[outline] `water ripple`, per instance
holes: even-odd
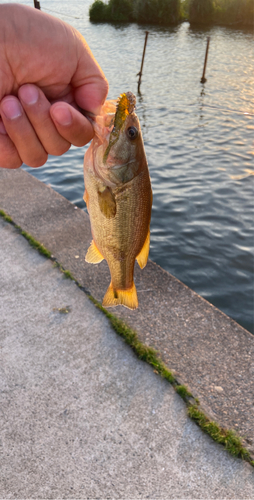
[[[143,94],[137,96],[137,110],[141,123],[153,187],[154,199],[151,227],[151,258],[253,332],[253,191],[254,119],[253,44],[251,31],[223,27],[191,28],[187,22],[177,27],[167,28],[150,27],[141,89]],[[110,85],[109,98],[116,98],[123,90],[137,91],[137,73],[140,67],[146,26],[128,25],[116,26],[105,24],[90,24],[88,20],[88,7],[92,0],[78,0],[71,7],[67,0],[62,0],[61,9],[81,19],[68,19],[85,37],[107,77]],[[61,158],[50,157],[46,165],[39,169],[29,171],[83,209],[83,157],[85,149],[72,148]],[[200,84],[207,34],[211,36],[207,70],[207,82],[204,86]],[[54,0],[44,0],[44,4],[53,10],[59,10],[59,4]]]

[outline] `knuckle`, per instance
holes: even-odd
[[[27,165],[32,168],[37,168],[42,166],[47,162],[48,156],[46,153],[42,153],[39,155],[35,157],[37,158],[29,159],[28,161],[24,161],[26,164]]]
[[[22,164],[23,163],[13,143],[6,137],[1,141],[0,139],[0,168],[11,169],[18,169]]]
[[[23,163],[20,159],[17,158],[17,159],[10,158],[3,161],[2,162],[0,158],[0,168],[9,169],[17,169],[21,167]]]
[[[109,88],[109,84],[107,79],[105,77],[103,80],[103,87],[102,89],[104,93],[105,99],[108,94]]]
[[[48,151],[49,154],[55,156],[61,156],[67,152],[70,148],[71,144],[69,143],[61,145],[57,146],[59,147],[52,146]]]

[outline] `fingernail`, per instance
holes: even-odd
[[[26,85],[22,87],[21,87],[19,91],[19,96],[24,103],[28,105],[30,105],[34,104],[38,101],[39,95],[38,89],[33,85]]]
[[[52,113],[54,118],[58,123],[59,125],[68,126],[72,124],[72,117],[71,113],[67,107],[66,106],[58,105],[53,108]]]
[[[7,119],[13,120],[18,118],[18,117],[22,116],[22,110],[21,106],[19,102],[16,98],[7,98],[1,102],[1,110],[4,114]]]
[[[7,135],[7,133],[4,125],[2,121],[1,120],[0,118],[0,134],[5,135]]]

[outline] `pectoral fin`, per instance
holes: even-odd
[[[137,261],[141,269],[142,269],[146,266],[148,258],[149,253],[150,241],[150,230],[148,230],[148,233],[145,242],[141,251],[136,258]]]
[[[109,187],[105,187],[103,190],[99,190],[98,193],[98,198],[100,209],[103,214],[106,218],[110,218],[115,217],[116,213],[116,204],[115,197],[112,191]]]
[[[89,263],[96,264],[101,262],[104,258],[97,248],[93,240],[92,240],[91,244],[86,254],[85,261]]]
[[[130,309],[136,309],[138,306],[138,301],[136,288],[134,282],[131,288],[123,290],[114,289],[111,282],[110,285],[104,297],[102,305],[106,307],[111,307],[119,305],[122,305]]]

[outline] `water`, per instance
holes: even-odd
[[[52,13],[73,25],[84,35],[94,54],[109,80],[110,88],[109,98],[116,98],[123,91],[137,92],[137,72],[139,71],[146,28],[150,31],[147,48],[141,89],[142,93],[138,98],[137,112],[141,122],[152,182],[154,198],[151,226],[151,246],[150,255],[152,259],[253,333],[253,183],[254,123],[253,38],[251,30],[216,27],[205,29],[191,29],[187,22],[171,29],[133,25],[118,26],[105,24],[97,25],[89,23],[88,12],[89,0],[78,0],[70,7],[66,0],[61,2],[42,0],[41,7],[61,12],[62,16]],[[85,149],[73,148],[61,158],[50,157],[46,165],[39,169],[28,171],[83,209],[85,205],[82,199],[84,189],[82,164]],[[207,84],[200,85],[207,35],[211,37],[207,71]]]

